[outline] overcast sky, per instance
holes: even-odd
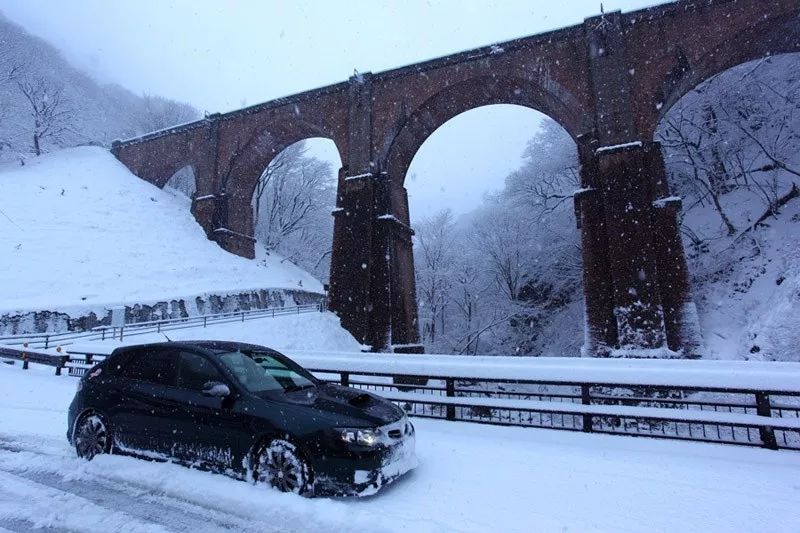
[[[455,52],[573,24],[600,12],[599,0],[341,0],[214,0],[0,0],[0,9],[7,17],[58,47],[70,61],[103,82],[115,82],[137,93],[152,93],[188,102],[207,112],[225,111],[347,79],[355,70],[375,72]],[[536,133],[540,116],[529,110],[508,106],[491,106],[460,115],[436,131],[416,156],[410,171],[417,179],[407,181],[413,219],[448,205],[460,214],[476,206],[485,192],[501,188],[504,176],[519,164],[526,140]],[[656,0],[603,0],[605,10],[633,10],[660,2]],[[316,153],[329,155],[335,165],[339,164],[336,154],[319,147]]]

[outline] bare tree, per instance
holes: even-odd
[[[327,163],[313,158],[301,157],[296,165],[286,166],[284,171],[272,174],[262,198],[258,217],[265,245],[269,248],[276,248],[289,236],[310,228],[321,208],[326,202],[321,201],[322,196],[330,196],[332,170]],[[329,212],[330,207],[322,208]]]
[[[709,199],[724,225],[729,236],[736,234],[736,229],[722,205],[721,196],[729,190],[726,177],[728,176],[717,145],[719,138],[713,138],[704,120],[695,121],[697,115],[682,109],[665,121],[665,127],[659,131],[659,140],[664,148],[670,151],[667,162],[682,161],[685,165],[684,175],[701,203]],[[712,163],[707,162],[711,159]]]
[[[17,82],[17,86],[29,105],[29,109],[32,122],[30,133],[32,137],[32,152],[38,156],[42,154],[44,141],[49,141],[58,145],[63,141],[63,136],[70,131],[70,122],[73,116],[73,112],[63,94],[63,89],[50,82],[46,77],[31,77]]]
[[[448,209],[438,213],[416,225],[415,248],[415,262],[417,282],[417,291],[423,316],[422,333],[425,340],[431,344],[437,341],[437,319],[439,322],[439,330],[443,333],[445,329],[445,313],[449,298],[453,274],[452,269],[455,261],[454,246],[454,225],[452,212]]]
[[[300,165],[300,160],[305,157],[306,151],[305,143],[301,141],[290,146],[282,151],[272,160],[259,178],[254,193],[254,209],[256,224],[258,224],[261,212],[261,207],[262,201],[269,187],[273,180],[290,173],[292,168]]]
[[[576,146],[566,131],[553,120],[545,120],[539,135],[530,140],[523,155],[524,164],[506,178],[506,186],[503,193],[514,204],[526,207],[535,218],[540,220],[562,209],[572,201],[574,191],[580,186],[579,167]]]
[[[289,260],[301,266],[321,279],[326,279],[329,273],[325,259],[330,257],[331,249],[332,222],[331,211],[335,204],[335,186],[333,170],[328,163],[307,155],[306,143],[300,142],[288,147],[276,155],[261,175],[255,186],[252,201],[255,223],[255,234],[260,244],[269,250],[275,250]],[[242,144],[242,150],[268,150],[269,136],[260,135]],[[239,151],[238,147],[234,152],[234,157]]]
[[[191,105],[154,95],[143,94],[141,108],[134,118],[136,127],[139,133],[149,133],[200,119],[200,112]]]
[[[14,81],[20,77],[24,67],[24,63],[15,57],[14,50],[4,48],[0,50],[0,87]]]
[[[4,47],[0,49],[0,151],[11,146],[4,125],[5,120],[9,112],[7,101],[9,97],[7,93],[12,84],[21,76],[24,66],[22,62],[16,55],[16,49],[12,47]]]
[[[765,212],[775,212],[778,203],[792,187],[781,175],[800,176],[800,169],[794,161],[800,149],[800,76],[796,75],[797,57],[766,58],[754,65],[745,65],[709,80],[681,100],[670,112],[660,126],[656,137],[662,144],[673,187],[686,197],[685,210],[690,211],[710,203],[719,216],[729,237],[742,230],[733,219],[735,208],[726,209],[725,196],[734,191],[753,192],[764,202]],[[684,233],[693,236],[693,242],[703,243],[691,228],[684,228]]]

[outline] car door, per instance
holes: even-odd
[[[244,443],[249,442],[250,425],[248,416],[242,412],[236,388],[223,374],[212,358],[202,353],[183,349],[177,354],[179,363],[177,389],[169,398],[173,402],[174,416],[170,422],[170,430],[173,441],[172,455],[182,461],[219,469],[233,468],[240,462]],[[203,394],[209,383],[222,383],[230,389],[231,395],[225,398]]]
[[[157,348],[143,347],[131,356],[120,371],[118,382],[120,402],[110,410],[109,415],[115,435],[115,445],[122,451],[137,453],[165,455],[168,451],[164,437],[168,431],[169,420],[174,416],[172,406],[166,400],[171,390],[176,388],[178,361],[168,351]]]

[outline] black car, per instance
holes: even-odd
[[[416,466],[414,428],[402,409],[385,399],[361,390],[325,383],[282,354],[261,346],[228,342],[199,341],[158,343],[118,348],[83,377],[69,409],[67,436],[81,457],[89,459],[100,453],[119,453],[159,460],[168,460],[228,474],[299,494],[360,495],[371,494]]]

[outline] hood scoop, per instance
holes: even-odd
[[[356,407],[363,407],[372,403],[372,398],[369,394],[362,393],[348,400],[349,404]]]

